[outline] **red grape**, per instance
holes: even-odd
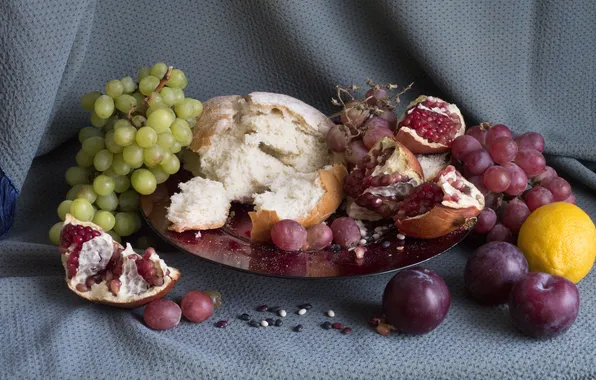
[[[374,88],[376,89],[370,88],[365,94],[366,101],[369,105],[373,105],[373,106],[377,104],[377,100],[388,100],[389,95],[387,90],[380,88]]]
[[[545,146],[545,142],[543,136],[535,132],[529,132],[518,136],[515,140],[520,149],[534,149],[540,152],[543,152]]]
[[[488,152],[484,150],[479,150],[467,154],[464,159],[464,166],[470,174],[474,175],[478,175],[483,174],[485,170],[494,164]]]
[[[490,146],[490,154],[492,158],[496,163],[503,164],[512,161],[515,157],[518,151],[518,148],[515,142],[509,137],[500,137],[493,142]]]
[[[521,200],[517,198],[515,198],[508,202],[504,209],[501,220],[504,226],[508,228],[514,234],[518,233],[522,225],[531,213],[527,205]]]
[[[483,149],[481,144],[474,137],[467,135],[463,135],[456,138],[453,142],[451,147],[451,151],[454,158],[461,161],[468,153],[479,150]]]
[[[435,329],[444,319],[448,312],[450,305],[450,295],[447,286],[442,278],[430,270],[418,267],[402,270],[391,279],[384,290],[382,304],[388,322],[398,330],[410,334],[425,334]]]
[[[489,233],[488,233],[486,238],[487,242],[494,241],[503,241],[507,242],[514,243],[513,235],[510,230],[501,223],[497,223]]]
[[[513,163],[506,163],[501,166],[507,169],[510,175],[511,181],[509,187],[505,190],[505,194],[515,196],[522,194],[526,189],[528,185],[528,179],[525,173],[520,167]]]
[[[486,143],[487,130],[483,127],[479,126],[472,126],[466,131],[466,135],[468,135],[474,137],[480,144],[484,146]]]
[[[395,130],[395,129],[397,125],[397,117],[394,112],[394,111],[390,110],[386,110],[377,116],[378,117],[388,122],[388,126],[390,130]]]
[[[210,296],[201,290],[191,290],[185,294],[180,302],[180,307],[185,318],[192,322],[200,323],[210,318],[214,309],[214,302]]]
[[[510,175],[507,169],[500,166],[492,166],[487,169],[484,173],[483,177],[484,183],[487,189],[493,192],[502,192],[506,190],[509,186],[511,181]]]
[[[472,183],[483,195],[488,195],[489,191],[484,184],[484,180],[482,175],[477,175],[479,176],[473,176],[468,178],[468,181]]]
[[[330,128],[326,136],[327,146],[328,144],[329,149],[335,152],[345,152],[349,139],[348,133],[349,133],[345,127],[340,125],[336,125]]]
[[[309,249],[318,250],[322,249],[329,245],[333,239],[333,234],[331,230],[327,225],[323,223],[319,223],[308,228],[307,233],[307,241]]]
[[[363,137],[363,141],[365,146],[370,150],[378,141],[384,137],[393,137],[393,132],[386,127],[374,126],[375,125],[368,127],[368,128]],[[370,119],[373,120],[375,119]]]
[[[343,124],[351,128],[357,129],[361,127],[368,117],[369,115],[369,111],[365,109],[360,109],[361,107],[356,99],[346,102],[344,110],[341,114],[340,118]]]
[[[358,165],[362,163],[364,157],[368,154],[368,150],[364,144],[361,140],[355,140],[350,142],[346,150],[345,155],[347,161],[355,165]]]
[[[490,232],[496,223],[497,219],[497,216],[494,210],[490,208],[484,208],[477,218],[477,222],[475,226],[474,231],[483,234]]]
[[[514,161],[518,166],[524,170],[528,177],[532,177],[537,175],[543,171],[546,165],[545,157],[538,151],[534,149],[520,149],[517,154]]]
[[[344,248],[350,248],[356,246],[360,240],[361,236],[360,229],[356,223],[353,218],[347,217],[341,217],[334,220],[330,226],[333,233],[333,238],[335,242]]]
[[[486,146],[489,147],[498,139],[502,137],[507,137],[511,138],[512,136],[511,130],[506,126],[502,124],[496,124],[489,128],[486,138]]]
[[[571,194],[571,187],[569,183],[564,179],[560,177],[555,177],[543,182],[542,185],[552,193],[554,201],[563,201],[567,199]]]
[[[152,329],[157,330],[166,330],[175,327],[179,324],[181,317],[181,308],[174,302],[170,300],[159,299],[151,302],[144,308],[143,319],[146,325]]]
[[[539,174],[532,178],[532,181],[537,184],[539,184],[542,182],[558,176],[556,172],[553,168],[549,166],[545,166],[544,170],[539,173]]]
[[[304,246],[307,236],[307,231],[301,224],[293,220],[287,219],[278,221],[274,224],[271,230],[271,238],[273,243],[280,249],[288,251],[298,251]]]
[[[524,199],[530,211],[533,211],[542,206],[553,202],[553,196],[551,192],[545,188],[541,186],[535,186],[524,194]]]
[[[567,202],[569,203],[576,204],[576,198],[574,194],[570,194],[570,196],[562,202]]]
[[[499,210],[501,206],[499,200],[502,200],[502,194],[498,193],[489,192],[489,193],[485,195],[485,207],[490,208],[494,210]]]

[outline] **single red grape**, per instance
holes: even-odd
[[[495,225],[497,220],[497,216],[494,210],[490,208],[484,208],[478,216],[477,218],[477,222],[475,226],[474,231],[483,234],[490,232]]]
[[[551,192],[545,188],[541,186],[535,186],[524,194],[524,199],[530,211],[533,211],[542,206],[553,202],[553,196]]]
[[[563,201],[567,199],[571,194],[571,187],[569,183],[564,179],[560,177],[556,177],[543,181],[542,185],[552,193],[554,201]]]
[[[513,163],[509,162],[501,165],[509,171],[511,181],[509,187],[505,190],[505,194],[515,196],[522,194],[526,189],[528,185],[528,178],[524,171],[520,167]]]
[[[543,152],[545,146],[545,142],[543,136],[535,132],[529,132],[518,136],[515,140],[520,149],[534,149],[540,152]]]
[[[484,173],[483,178],[486,188],[493,192],[497,192],[497,193],[505,191],[510,185],[511,179],[509,172],[506,168],[499,166],[492,166],[487,169]]]
[[[526,173],[528,177],[533,177],[537,175],[543,171],[546,165],[546,161],[543,155],[538,151],[534,149],[520,149],[516,155],[514,162]]]
[[[521,200],[517,198],[515,198],[508,202],[503,211],[503,214],[501,219],[504,226],[508,228],[512,233],[518,233],[522,225],[531,213],[527,205]]]
[[[511,130],[506,126],[502,124],[496,124],[489,128],[487,133],[486,142],[485,146],[489,147],[499,138],[503,137],[507,137],[511,138],[512,136]]]
[[[495,162],[499,164],[503,164],[512,161],[515,157],[518,151],[518,147],[514,140],[509,137],[504,136],[497,139],[490,145],[490,153],[491,157]]]
[[[468,153],[464,158],[464,166],[470,174],[475,175],[479,175],[484,173],[488,168],[494,164],[488,152],[484,150],[479,150]]]

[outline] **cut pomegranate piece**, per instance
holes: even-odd
[[[470,226],[474,219],[484,209],[484,196],[473,184],[465,179],[451,164],[445,169],[431,182],[427,182],[416,188],[412,194],[404,200],[394,218],[396,228],[405,235],[416,238],[430,239],[442,236],[458,229],[463,226]]]
[[[404,114],[398,123],[398,131],[395,138],[415,154],[428,153],[436,153],[448,151],[453,141],[458,137],[464,134],[465,130],[465,123],[460,111],[456,105],[448,103],[439,98],[428,96],[420,96],[416,100],[409,104]]]
[[[354,199],[355,204],[387,218],[394,215],[398,205],[414,188],[423,182],[423,171],[416,157],[406,148],[391,137],[385,137],[378,141],[364,158],[362,165],[356,167],[349,173],[344,182],[344,190],[348,196]],[[374,213],[371,218],[375,219]]]
[[[124,247],[114,240],[98,226],[89,222],[80,222],[67,213],[61,237],[60,251],[62,258],[62,262],[66,272],[66,279],[68,287],[78,295],[90,301],[126,308],[134,308],[163,297],[171,290],[180,276],[179,270],[169,267],[159,257],[153,248],[148,248],[142,256],[135,253],[130,245]]]

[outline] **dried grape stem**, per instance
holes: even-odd
[[[160,81],[158,85],[154,91],[144,98],[143,103],[147,105],[151,95],[154,92],[160,92],[169,80],[171,76],[171,73],[173,69],[173,66],[169,66],[167,71],[163,78]],[[127,116],[127,117],[130,122],[132,118],[132,114],[136,111],[137,107],[135,106],[128,111]]]

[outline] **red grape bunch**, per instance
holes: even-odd
[[[567,181],[557,175],[554,169],[546,165],[546,160],[542,153],[545,145],[543,136],[532,131],[515,137],[507,126],[500,124],[490,126],[487,122],[467,129],[466,134],[455,139],[451,148],[453,158],[461,163],[464,175],[485,195],[486,207],[479,215],[475,231],[482,234],[487,234],[486,241],[505,241],[514,242],[514,238],[531,212],[543,205],[559,201],[575,203],[575,198]]]

